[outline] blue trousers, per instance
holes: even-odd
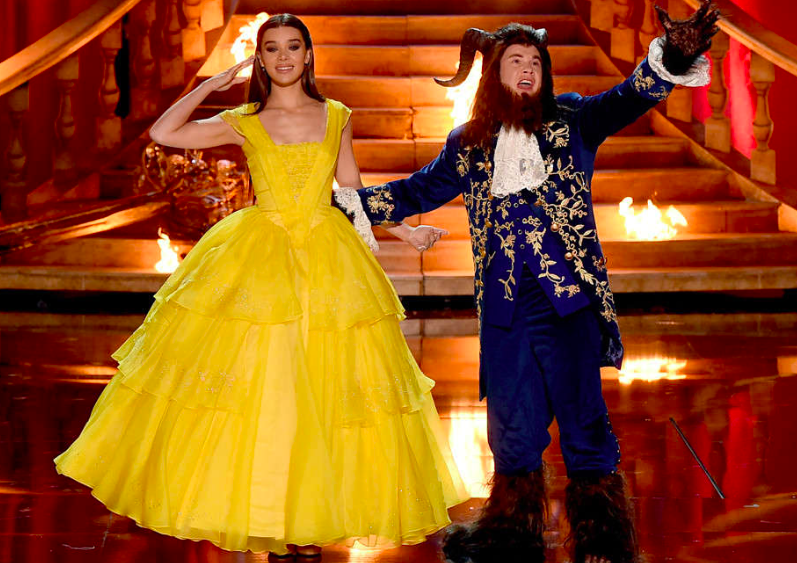
[[[526,266],[515,297],[517,301],[511,327],[482,326],[481,339],[482,374],[486,379],[488,441],[494,456],[496,472],[502,474],[528,473],[541,467],[543,453],[551,441],[548,429],[555,417],[559,425],[561,448],[569,477],[608,474],[614,472],[620,460],[619,445],[611,427],[605,402],[602,396],[600,375],[601,335],[599,322],[593,309],[588,307],[560,318],[534,276]]]

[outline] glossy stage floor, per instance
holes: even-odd
[[[623,372],[605,371],[604,392],[624,453],[622,465],[630,480],[641,544],[648,562],[785,562],[797,560],[797,452],[797,310],[792,299],[787,313],[777,304],[745,312],[708,313],[704,302],[701,313],[655,313],[656,309],[627,310],[621,317],[628,357]],[[125,311],[114,305],[66,301],[57,306],[42,302],[27,307],[5,293],[3,309],[17,308],[0,314],[0,563],[195,563],[266,561],[263,554],[225,553],[208,544],[177,540],[138,528],[130,521],[111,514],[82,487],[56,474],[51,460],[79,433],[99,392],[114,370],[109,355],[140,322],[147,302],[134,303]],[[404,323],[408,338],[425,372],[437,381],[435,397],[461,470],[475,499],[452,510],[454,521],[471,519],[480,505],[492,463],[485,434],[485,405],[477,401],[477,345],[472,311],[417,314]],[[344,548],[326,548],[324,562],[410,561],[414,563],[439,562],[439,534],[423,545],[379,552]],[[554,444],[545,455],[553,470],[548,562],[567,561],[562,542],[566,527],[562,514],[564,470],[553,426]],[[722,501],[669,421],[671,417],[678,423],[726,496]]]

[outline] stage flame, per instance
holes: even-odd
[[[688,226],[685,218],[676,208],[671,205],[664,216],[660,209],[649,200],[646,208],[637,214],[633,208],[633,198],[627,196],[619,203],[619,213],[625,220],[625,226],[628,237],[632,239],[645,240],[666,240],[675,238],[678,231],[678,226]],[[667,221],[663,221],[663,216]]]
[[[675,358],[654,356],[655,357],[637,358],[632,358],[624,360],[623,367],[619,372],[619,382],[624,385],[629,385],[634,381],[639,381],[652,382],[662,380],[682,380],[687,377],[677,372],[686,367],[687,361],[681,361]]]
[[[467,78],[463,83],[456,87],[447,89],[446,94],[446,98],[453,101],[454,105],[450,114],[452,118],[452,128],[464,124],[470,119],[470,115],[473,103],[478,87],[482,72],[482,58],[481,54],[477,53],[474,63]]]
[[[173,273],[179,265],[180,262],[178,253],[179,251],[178,247],[170,247],[171,242],[169,237],[160,228],[158,232],[159,238],[157,241],[159,248],[160,246],[161,257],[160,261],[155,264],[156,271],[163,273]]]
[[[230,50],[235,58],[236,64],[244,60],[255,53],[257,33],[261,25],[267,21],[270,16],[266,12],[261,12],[256,15],[254,20],[239,28],[239,34],[236,38]],[[241,71],[237,76],[251,76],[252,65]]]

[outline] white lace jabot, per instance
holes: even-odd
[[[538,141],[535,135],[529,135],[518,129],[506,129],[503,125],[499,133],[495,152],[494,163],[495,167],[491,189],[491,193],[496,197],[505,197],[511,194],[517,193],[523,189],[539,187],[547,178],[547,171],[540,150]]]

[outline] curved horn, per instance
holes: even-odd
[[[548,47],[548,33],[546,28],[540,28],[536,29],[534,33],[540,47]]]
[[[477,28],[470,28],[465,33],[461,41],[460,49],[460,59],[458,69],[456,74],[451,80],[444,80],[435,78],[436,83],[442,86],[449,87],[454,87],[460,85],[467,77],[472,67],[477,49],[485,56],[495,45],[496,39],[493,34]]]

